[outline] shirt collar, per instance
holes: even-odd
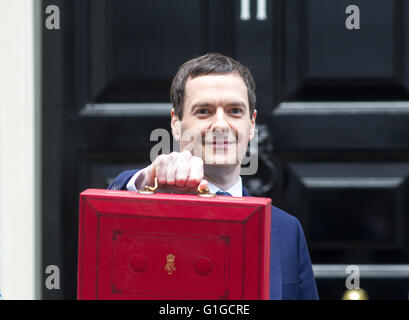
[[[221,190],[220,188],[208,181],[208,183],[209,191],[212,193],[216,193],[217,191],[221,191],[228,192],[234,197],[242,197],[243,195],[242,184],[242,180],[240,176],[239,175],[239,179],[237,183],[227,190]]]

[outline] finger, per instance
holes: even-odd
[[[203,163],[201,159],[199,158],[200,159],[195,158],[191,163],[192,163],[190,169],[187,185],[188,186],[192,188],[197,188],[199,184],[203,178]]]
[[[208,182],[207,180],[203,179],[202,179],[198,187],[199,190],[205,191],[209,191]]]
[[[143,174],[144,174],[144,181],[143,179],[144,185],[142,186],[152,186],[154,183],[155,178],[156,174],[155,165],[152,163],[151,165],[147,167],[147,168]]]
[[[183,148],[183,151],[188,151],[192,156],[194,153],[195,141],[192,141]]]
[[[168,163],[165,158],[166,157],[162,157],[158,162],[156,166],[156,176],[158,179],[158,183],[161,184],[166,184],[167,182],[167,171]]]
[[[166,179],[166,183],[170,185],[174,185],[175,183],[176,178],[177,160],[177,154],[176,152],[172,152],[169,156],[167,160]]]
[[[184,187],[185,186],[188,179],[191,165],[192,161],[192,155],[186,150],[182,152],[177,154],[176,159],[175,184],[180,187]]]
[[[191,166],[191,162],[190,161],[186,161],[182,158],[178,163],[176,170],[175,177],[176,177],[175,184],[180,187],[184,187],[186,184],[188,180],[190,170]]]

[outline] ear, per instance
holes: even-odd
[[[171,124],[172,134],[174,138],[176,141],[180,141],[181,137],[181,122],[178,117],[175,113],[173,108],[172,107],[171,114]]]
[[[249,136],[249,140],[252,140],[254,138],[255,122],[256,122],[257,110],[254,110],[253,115],[253,117],[251,119],[250,129]]]

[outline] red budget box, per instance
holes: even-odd
[[[250,299],[268,299],[269,280],[271,200],[267,198],[218,196],[207,198],[196,195],[168,194],[157,193],[149,195],[126,191],[116,191],[89,189],[80,194],[80,206],[78,268],[78,299]]]

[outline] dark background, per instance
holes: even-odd
[[[42,0],[44,10],[50,4],[58,5],[61,13],[61,29],[50,31],[43,27],[42,158],[43,182],[43,265],[59,265],[62,277],[61,290],[43,290],[44,299],[76,299],[78,208],[79,193],[87,188],[105,188],[116,175],[125,169],[145,167],[149,162],[150,148],[157,143],[150,141],[150,133],[157,128],[170,129],[169,87],[173,76],[184,61],[208,52],[219,52],[232,56],[251,69],[257,85],[257,103],[260,144],[259,170],[255,176],[243,176],[245,185],[252,195],[271,197],[275,205],[298,217],[303,225],[313,264],[335,266],[354,264],[382,266],[407,264],[409,257],[409,160],[409,1],[399,0],[285,0],[267,0],[266,19],[257,19],[257,0],[250,0],[250,20],[240,19],[242,9],[240,0]],[[372,299],[408,299],[409,275],[398,274],[384,279],[380,276],[361,280],[361,285]],[[317,283],[321,299],[340,299],[345,289],[345,277],[322,278],[317,274]],[[351,4],[359,5],[361,30],[347,30],[345,8]]]

